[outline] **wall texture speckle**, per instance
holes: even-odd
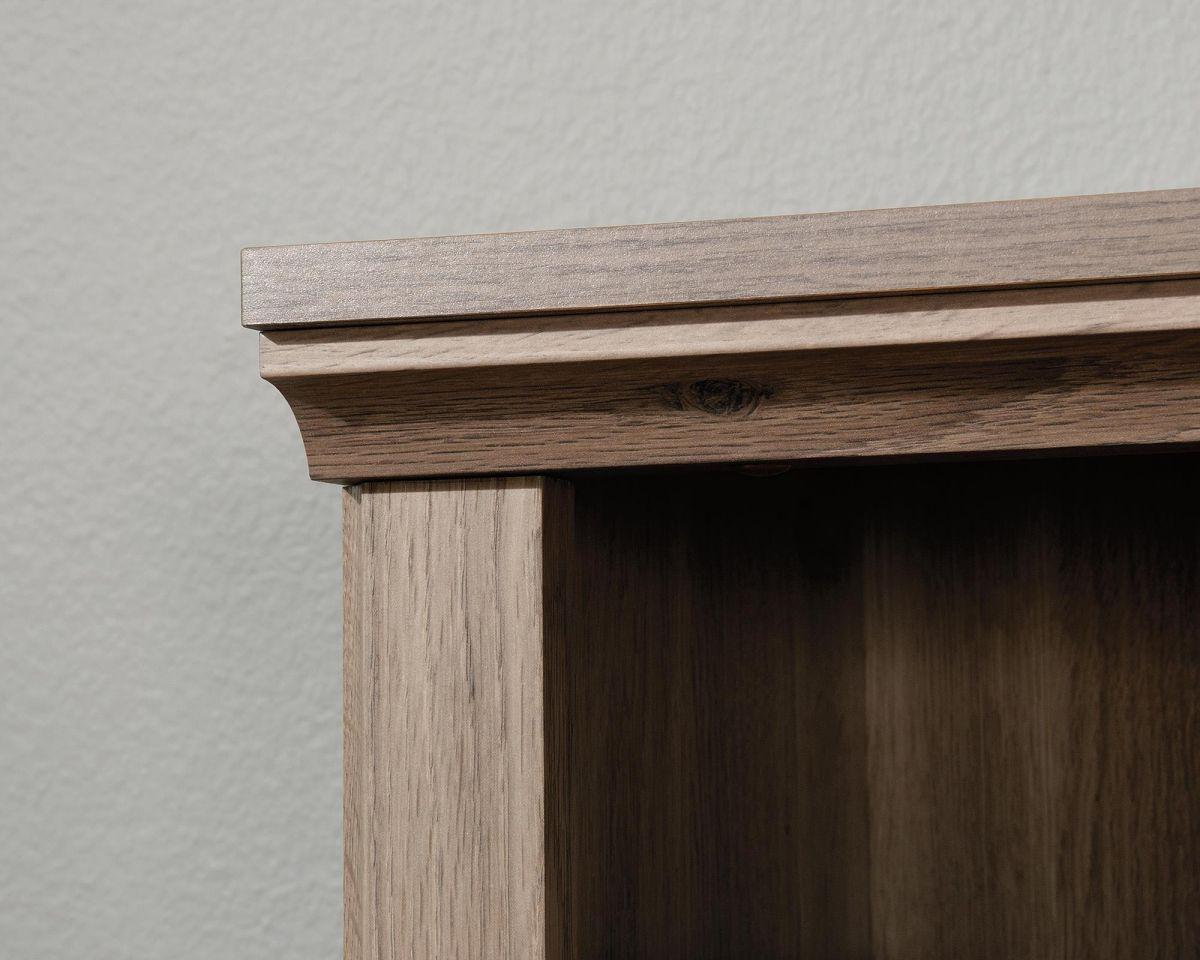
[[[1200,6],[1190,0],[1063,3],[863,0],[479,3],[0,2],[0,158],[0,956],[35,960],[323,958],[341,955],[339,493],[308,481],[298,435],[283,401],[256,377],[256,336],[239,328],[238,248],[246,245],[764,214],[1200,185]]]

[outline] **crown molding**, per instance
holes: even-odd
[[[507,474],[706,464],[733,464],[1166,446],[1200,441],[1200,280],[884,298],[743,308],[711,308],[555,318],[518,318],[264,333],[261,344],[262,375],[278,388],[295,412],[314,479],[341,482],[393,478]]]
[[[795,254],[800,218],[693,225],[704,249],[742,252],[721,262],[721,284],[742,292],[734,304],[680,307],[713,279],[704,256],[684,269],[686,246],[640,227],[568,232],[564,248],[546,247],[550,233],[447,239],[458,266],[444,270],[436,258],[419,266],[438,303],[457,288],[459,317],[347,325],[343,287],[321,278],[344,277],[349,263],[378,256],[370,243],[303,248],[309,270],[300,327],[261,333],[261,375],[279,389],[296,415],[314,479],[340,481],[885,458],[1162,448],[1200,443],[1200,277],[1175,277],[1200,262],[1197,190],[1149,194],[885,212],[887,248],[896,255],[902,235],[911,251],[943,250],[936,258],[877,261],[879,216],[852,214],[819,222],[847,224],[866,216],[865,235],[836,231],[805,247],[804,285],[769,287],[764,263],[782,264]],[[458,286],[465,274],[491,276],[501,260],[524,277],[551,262],[575,263],[571,303],[619,302],[616,261],[625,262],[630,302],[653,290],[661,302],[638,309],[542,314],[546,288],[526,290],[520,315],[487,284]],[[387,303],[393,315],[419,302],[393,298],[394,288],[369,269],[358,284],[359,302]],[[895,294],[904,283],[928,286],[937,282],[998,282],[990,289]],[[842,290],[842,297],[761,302],[761,294],[785,290]],[[607,265],[578,258],[597,235],[618,238]],[[247,283],[261,290],[263,261],[251,259]],[[952,232],[963,230],[961,262],[948,252]],[[859,252],[852,264],[837,259],[849,249]],[[778,250],[767,243],[774,234],[786,238]]]

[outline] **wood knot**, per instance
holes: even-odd
[[[675,383],[667,387],[667,398],[670,405],[677,410],[694,409],[713,416],[724,417],[745,417],[753,414],[763,400],[768,399],[774,394],[771,388],[743,381],[720,379],[704,379],[685,383]]]

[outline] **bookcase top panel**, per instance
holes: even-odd
[[[242,252],[242,317],[246,327],[264,330],[378,323],[843,298],[888,294],[1023,287],[1200,276],[1200,188],[1162,191],[725,220],[253,248]]]

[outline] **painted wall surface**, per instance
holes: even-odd
[[[239,328],[239,248],[246,245],[736,216],[1200,185],[1200,5],[1191,0],[1036,3],[936,0],[513,2],[0,2],[0,891],[0,956],[33,960],[323,958],[339,956],[341,919],[339,490],[308,482],[298,435],[284,402],[256,376],[256,336]]]

